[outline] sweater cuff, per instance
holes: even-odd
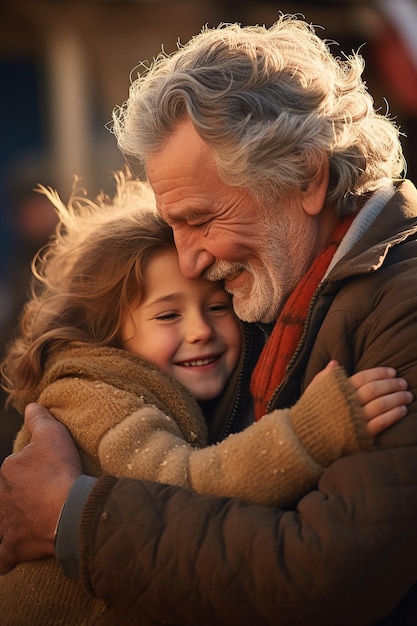
[[[83,509],[91,491],[97,480],[97,479],[82,474],[74,483],[65,502],[57,525],[55,541],[55,556],[65,576],[70,579],[77,579],[79,575],[80,545],[80,525]]]
[[[90,594],[94,596],[95,594],[90,582],[89,575],[89,567],[94,559],[95,551],[97,527],[102,518],[102,514],[110,494],[114,486],[119,480],[116,476],[104,475],[97,479],[89,493],[85,506],[81,512],[79,530],[80,528],[79,555],[79,577],[81,582]]]
[[[366,433],[366,421],[364,417],[363,408],[358,402],[354,388],[341,366],[329,371],[321,380],[312,383],[290,411],[294,430],[302,444],[306,447],[313,458],[322,466],[326,467],[339,457],[360,451],[370,449],[372,445],[372,438]]]

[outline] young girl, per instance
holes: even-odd
[[[80,449],[86,474],[98,475],[103,472],[176,484],[207,494],[239,497],[250,502],[284,506],[306,492],[334,458],[372,446],[372,437],[382,429],[374,399],[394,389],[382,368],[347,379],[341,368],[333,368],[313,382],[298,403],[291,409],[274,412],[242,431],[211,447],[206,444],[240,428],[251,416],[248,383],[258,341],[253,326],[239,324],[233,313],[230,299],[219,282],[185,279],[180,272],[171,229],[157,216],[149,187],[119,175],[116,196],[110,204],[101,199],[95,203],[74,195],[66,208],[52,190],[42,189],[56,207],[61,222],[55,239],[37,258],[32,296],[25,308],[18,337],[11,343],[2,369],[10,403],[23,412],[26,403],[36,401],[44,405],[69,428]],[[149,622],[135,610],[122,610],[86,595],[78,583],[63,578],[53,558],[41,562],[21,564],[0,580],[0,622],[2,626],[15,625],[145,624]],[[15,441],[15,451],[29,442],[24,427]],[[400,405],[391,414],[391,422],[403,415]],[[376,386],[363,384],[363,380],[380,382]]]

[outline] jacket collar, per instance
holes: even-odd
[[[347,254],[340,259],[329,273],[327,280],[331,281],[345,279],[348,275],[367,273],[377,270],[383,263],[390,249],[404,241],[408,238],[417,234],[417,190],[411,181],[403,180],[398,183],[394,193],[376,217],[371,225],[352,247]],[[361,210],[365,209],[366,205]]]

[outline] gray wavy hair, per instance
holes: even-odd
[[[259,202],[270,203],[289,188],[305,188],[316,175],[325,158],[329,161],[331,178],[326,201],[334,203],[340,215],[355,212],[355,196],[377,189],[382,178],[399,178],[405,172],[405,163],[399,139],[399,130],[389,117],[377,112],[362,77],[365,62],[358,53],[337,58],[331,52],[327,42],[317,36],[313,27],[296,16],[282,15],[272,27],[223,24],[213,29],[205,28],[185,45],[178,44],[178,49],[169,56],[163,52],[131,83],[128,101],[113,111],[113,129],[121,151],[146,164],[147,154],[160,150],[180,121],[189,116],[199,135],[213,148],[220,173],[227,184],[249,189]]]

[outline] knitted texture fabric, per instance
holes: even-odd
[[[251,392],[254,398],[255,419],[258,420],[267,413],[268,405],[280,383],[285,375],[286,369],[294,353],[301,338],[311,300],[337,249],[353,220],[355,216],[349,216],[337,223],[328,246],[319,253],[309,269],[304,275],[285,303],[278,318],[271,334],[261,354],[253,373],[251,384]]]

